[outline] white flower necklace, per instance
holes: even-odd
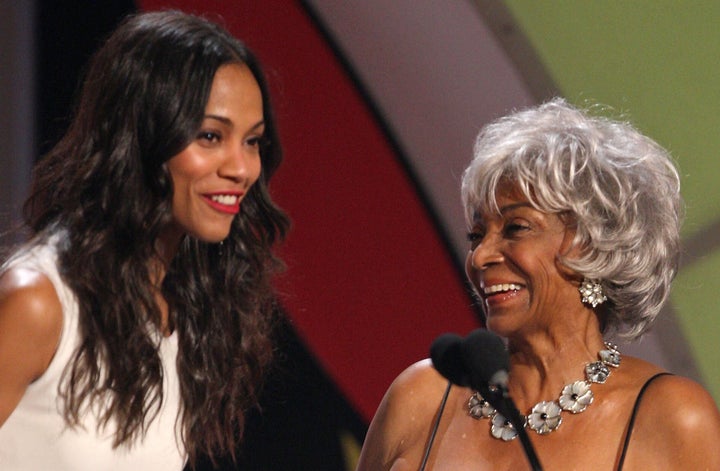
[[[621,355],[616,346],[608,342],[604,342],[606,348],[598,353],[599,361],[591,362],[585,365],[585,372],[586,380],[578,381],[565,385],[557,401],[541,401],[534,406],[529,415],[524,417],[524,424],[542,436],[558,429],[562,422],[561,411],[568,411],[574,414],[584,411],[593,401],[593,394],[590,388],[592,383],[604,383],[610,375],[610,367],[616,368],[620,365]],[[491,434],[494,438],[509,441],[517,437],[518,433],[514,426],[501,414],[494,409],[477,391],[468,399],[468,414],[477,420],[485,418],[491,419]]]

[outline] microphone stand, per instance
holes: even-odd
[[[483,397],[511,423],[517,432],[524,451],[533,471],[543,471],[542,467],[525,428],[525,421],[517,409],[513,401],[505,387],[499,387],[496,389],[488,387],[477,388]],[[492,397],[492,401],[488,399]]]
[[[508,419],[513,425],[517,432],[526,456],[530,464],[533,471],[542,471],[542,467],[527,433],[524,420],[515,406],[514,403],[507,393],[508,392],[503,390],[502,399],[506,407],[506,410],[509,414]]]

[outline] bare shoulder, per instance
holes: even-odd
[[[45,371],[54,355],[61,332],[63,319],[61,305],[51,281],[43,274],[31,269],[16,267],[7,270],[0,275],[0,426],[5,422],[23,396],[27,387]]]
[[[39,335],[58,332],[62,324],[62,308],[58,296],[52,283],[45,274],[35,270],[18,267],[14,267],[0,274],[0,322],[9,323],[30,333],[40,334]]]
[[[22,363],[36,376],[42,372],[54,353],[62,327],[62,308],[53,285],[46,275],[34,270],[16,267],[8,270],[0,275],[0,375],[9,369],[14,369],[10,359],[15,358],[22,359]]]
[[[713,398],[699,383],[684,377],[673,375],[664,375],[653,380],[653,384],[648,385],[644,400],[653,406],[647,408],[657,415],[656,419],[670,422],[674,424],[673,428],[687,432],[691,432],[696,429],[700,429],[704,434],[708,431],[706,427],[714,424],[716,428],[720,425],[720,414]]]
[[[429,419],[435,415],[437,407],[447,385],[447,380],[442,377],[433,366],[428,358],[412,365],[402,372],[393,382],[386,393],[383,402],[389,412],[398,417],[413,417],[417,420]],[[395,423],[404,423],[402,419]]]
[[[443,391],[448,381],[442,377],[433,366],[430,359],[425,359],[415,363],[402,372],[391,385],[391,389],[400,390],[404,393],[415,395],[435,394],[439,390]]]
[[[720,413],[713,398],[700,384],[687,378],[673,375],[663,375],[655,378],[647,386],[637,413],[637,426],[633,436],[645,448],[668,469],[720,469],[720,452],[717,446],[720,441]],[[631,441],[630,450],[634,447]]]
[[[713,398],[703,386],[692,380],[682,376],[671,374],[655,365],[640,359],[627,357],[628,364],[622,366],[628,368],[628,373],[633,379],[633,390],[644,389],[640,406],[642,410],[642,416],[651,416],[656,421],[672,423],[675,430],[679,427],[687,428],[688,431],[703,421],[711,421],[720,419],[717,407]]]
[[[377,470],[390,469],[395,461],[422,448],[448,382],[434,369],[430,360],[426,359],[413,364],[401,373],[389,387],[371,423],[363,448],[357,470]]]

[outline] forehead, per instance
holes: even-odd
[[[538,209],[534,203],[530,200],[515,182],[504,179],[496,186],[494,193],[488,192],[485,197],[480,199],[473,211],[473,219],[475,220],[501,216],[505,208],[517,206],[527,206]]]
[[[216,72],[213,79],[208,100],[208,105],[222,107],[231,104],[258,105],[262,106],[262,95],[258,84],[252,72],[246,65],[239,63],[229,63],[221,66]]]

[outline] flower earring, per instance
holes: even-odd
[[[607,297],[604,295],[600,281],[584,278],[579,287],[579,291],[582,296],[581,301],[592,306],[594,308],[598,305],[606,301]]]

